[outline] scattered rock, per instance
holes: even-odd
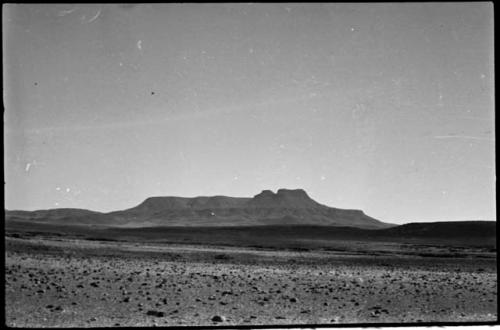
[[[149,310],[146,314],[151,316],[160,317],[164,317],[165,315],[165,313],[160,311]]]
[[[340,320],[340,316],[338,316],[334,317],[331,321],[331,322],[336,323],[338,323]]]
[[[216,322],[225,322],[226,318],[224,316],[216,315],[212,317],[211,320],[211,321]]]

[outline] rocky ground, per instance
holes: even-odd
[[[175,245],[148,245],[120,242],[110,242],[40,238],[6,238],[5,283],[6,322],[9,327],[21,327],[174,326],[316,324],[497,321],[497,283],[496,258],[438,258],[390,255],[372,256],[324,251],[276,251],[245,248],[210,247]]]

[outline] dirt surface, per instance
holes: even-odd
[[[5,284],[6,296],[6,320],[9,327],[27,327],[170,326],[255,325],[323,324],[426,322],[476,322],[497,320],[497,280],[496,259],[475,256],[463,258],[442,258],[388,255],[382,256],[342,253],[331,251],[277,251],[261,249],[111,242],[41,238],[6,238]]]

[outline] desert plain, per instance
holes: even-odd
[[[437,244],[395,243],[334,240],[328,244],[298,248],[292,245],[276,247],[271,241],[261,246],[199,243],[185,238],[180,242],[153,240],[106,239],[79,235],[64,235],[47,232],[31,232],[18,229],[7,230],[5,240],[5,308],[6,324],[11,327],[89,327],[270,325],[416,323],[497,322],[497,282],[496,249],[468,246],[453,248]]]

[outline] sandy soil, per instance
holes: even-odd
[[[475,258],[429,258],[419,257],[348,255],[325,251],[307,252],[259,250],[236,248],[171,245],[141,245],[129,243],[6,237],[6,320],[9,327],[55,327],[223,325],[328,324],[406,322],[442,322],[497,321],[497,285],[496,260]]]

